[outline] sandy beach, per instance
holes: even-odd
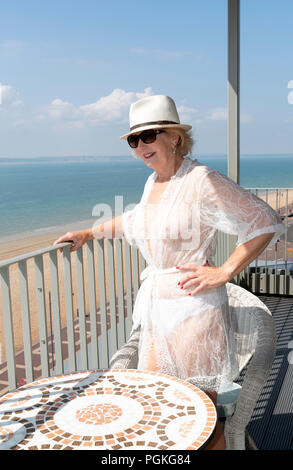
[[[55,240],[65,233],[64,231],[54,233],[46,234],[0,244],[0,260],[4,260],[35,251],[52,245]],[[11,290],[11,303],[13,315],[13,323],[16,354],[23,350],[22,318],[19,285],[19,274],[17,264],[12,264],[9,269]],[[28,259],[27,264],[29,299],[32,344],[39,343],[39,334],[38,315],[36,295],[35,274],[35,268],[33,259]],[[63,265],[63,256],[58,250],[57,254],[58,258],[59,292],[60,308],[61,328],[66,326],[66,318]],[[50,337],[50,308],[49,304],[50,280],[50,275],[49,254],[43,255],[44,269],[45,301],[46,306],[47,322],[47,328],[48,334]],[[72,282],[74,318],[77,318],[77,311],[78,307],[77,296],[76,263],[76,252],[71,255],[72,267]],[[0,364],[4,362],[6,358],[5,351],[5,345],[4,330],[1,297],[1,288],[0,291]],[[83,247],[84,251],[85,304],[86,313],[89,312],[89,304],[87,292],[87,264],[86,247]],[[96,299],[97,309],[99,306],[99,291],[96,279]],[[108,276],[106,271],[106,298],[108,301]],[[105,256],[105,263],[107,263],[107,256]]]
[[[286,216],[286,206],[288,203],[288,215],[293,212],[293,189],[290,189],[286,190],[279,190],[276,194],[276,191],[272,191],[267,193],[268,194],[259,194],[258,197],[259,197],[268,203],[274,210],[279,209],[281,209],[280,212],[282,216]]]
[[[45,233],[40,233],[36,236],[33,231],[29,237],[28,234],[18,235],[18,239],[9,241],[6,237],[4,242],[0,240],[0,260],[4,260],[28,253],[50,246],[60,236],[70,229],[67,225],[59,228],[56,232],[52,231]],[[11,298],[16,353],[23,349],[22,331],[21,308],[19,290],[19,282],[17,265],[13,264],[10,268]],[[33,345],[39,341],[38,320],[38,315],[35,294],[35,268],[32,260],[28,260],[27,264],[28,272],[29,293],[32,337]],[[265,194],[258,196],[266,200],[274,208],[279,207],[283,208],[288,202],[289,214],[293,212],[293,189],[287,191],[278,191],[278,198],[275,192]],[[63,263],[62,256],[58,251],[58,259],[60,282],[60,304],[61,326],[66,326],[65,296],[63,286]],[[50,272],[48,255],[44,255],[44,274],[46,295],[45,295],[48,329],[50,324],[49,313]],[[0,363],[5,361],[4,331],[3,326],[3,318],[1,300],[1,288],[0,290]],[[72,256],[73,288],[73,297],[74,311],[76,312],[78,307],[77,303],[75,269],[75,255]],[[84,255],[85,265],[85,287],[87,278],[86,259]],[[79,223],[78,229],[87,226],[84,221]],[[99,290],[97,285],[97,308],[99,305]],[[86,296],[86,311],[88,311],[88,301]],[[280,214],[285,215],[285,209],[282,209]]]

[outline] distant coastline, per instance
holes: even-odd
[[[66,162],[70,163],[75,162],[100,162],[104,161],[108,162],[117,160],[118,161],[125,160],[134,161],[134,158],[130,155],[121,155],[105,156],[101,155],[91,156],[82,155],[76,156],[48,156],[26,157],[0,157],[0,164],[5,163],[43,163],[41,162],[47,163],[52,162],[56,163],[60,162],[64,163]],[[248,154],[244,153],[240,155],[240,159],[243,158],[253,158],[258,157],[262,158],[287,157],[293,157],[293,153],[276,153],[266,154],[262,153],[258,154]],[[227,158],[227,154],[200,154],[190,157],[200,160],[200,159]]]
[[[92,162],[103,162],[127,160],[132,161],[134,160],[132,156],[128,155],[129,156],[111,156],[107,157],[103,156],[71,156],[49,157],[51,156],[46,157],[16,158],[0,157],[0,164],[10,164],[17,163],[15,164],[32,163],[67,163],[65,162],[72,163],[77,162],[81,163]]]
[[[63,234],[69,231],[77,230],[81,230],[92,227],[94,225],[95,219],[93,218],[91,219],[75,221],[70,223],[44,227],[39,228],[22,232],[17,232],[7,235],[0,236],[0,254],[2,249],[4,249],[4,245],[11,242],[16,242],[34,238],[36,239],[41,236],[47,236],[50,238],[57,234]]]

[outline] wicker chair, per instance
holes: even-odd
[[[245,371],[241,389],[233,416],[226,419],[224,425],[224,431],[226,442],[226,449],[231,450],[242,450],[246,448],[245,442],[251,443],[251,449],[255,448],[246,430],[257,401],[268,378],[275,354],[275,332],[273,319],[270,312],[264,303],[260,301],[257,297],[241,287],[228,282],[227,287],[228,296],[234,325],[238,359],[240,372]],[[131,334],[129,341],[111,358],[110,367],[117,369],[136,369],[138,361],[138,344],[140,332],[139,328]]]

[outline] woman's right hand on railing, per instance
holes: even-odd
[[[60,243],[70,242],[71,244],[70,251],[72,252],[77,250],[85,243],[89,240],[93,239],[93,236],[92,229],[85,229],[87,230],[82,230],[78,231],[68,232],[54,241],[53,245],[62,244]],[[64,250],[60,249],[61,253]]]

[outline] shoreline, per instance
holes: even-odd
[[[80,230],[88,228],[94,225],[94,219],[84,220],[60,225],[37,229],[30,231],[20,232],[16,234],[5,235],[0,237],[0,260],[8,259],[17,256],[49,246],[58,238],[69,231]]]
[[[18,233],[12,233],[14,234],[9,233],[0,235],[0,248],[2,243],[12,241],[16,241],[20,239],[24,239],[32,237],[36,238],[40,236],[48,235],[63,232],[63,231],[78,230],[83,228],[87,228],[94,224],[94,218],[91,219],[81,220],[66,223],[58,225],[54,225],[46,227],[42,227],[30,230],[26,230]]]

